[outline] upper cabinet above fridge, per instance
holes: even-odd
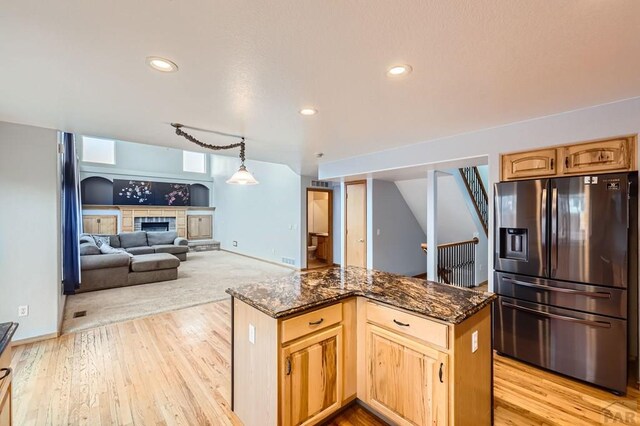
[[[573,144],[530,151],[505,154],[501,155],[501,181],[505,181],[549,177],[555,177],[629,171],[637,170],[636,159],[636,135],[613,138]]]

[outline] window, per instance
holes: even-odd
[[[115,165],[115,140],[101,139],[83,136],[82,141],[82,161],[87,162],[109,164]]]
[[[204,153],[193,152],[187,151],[183,151],[183,171],[188,172],[202,173],[206,173],[206,158]]]

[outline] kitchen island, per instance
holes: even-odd
[[[344,407],[357,401],[388,421],[398,424],[438,425],[491,424],[492,392],[491,305],[495,295],[357,267],[336,268],[301,273],[226,290],[232,297],[232,408],[246,426],[316,424],[326,420]]]
[[[11,340],[18,327],[17,323],[10,322],[0,323],[0,426],[12,426],[12,371],[11,366]]]

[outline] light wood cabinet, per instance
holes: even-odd
[[[321,260],[326,260],[328,256],[328,237],[322,236],[317,236],[317,244],[316,257]]]
[[[313,424],[340,408],[342,400],[342,326],[339,325],[324,331],[312,334],[305,338],[282,348],[282,358],[284,362],[284,370],[282,379],[283,387],[281,402],[282,424],[286,426],[292,425]]]
[[[563,168],[563,173],[568,174],[586,174],[596,172],[604,172],[622,170],[630,170],[632,162],[630,150],[630,140],[626,138],[617,139],[565,146],[562,150],[564,159]]]
[[[357,399],[379,414],[400,425],[491,425],[491,364],[491,307],[487,306],[460,324],[449,324],[360,297],[356,297],[280,319],[273,318],[238,299],[233,298],[233,410],[246,426],[307,425],[322,424],[341,408]],[[474,333],[477,340],[477,348],[471,347]]]
[[[110,235],[117,234],[117,216],[113,215],[83,215],[83,232],[91,234],[108,234]]]
[[[0,426],[12,426],[12,376],[10,368],[11,354],[11,348],[7,347],[0,358],[0,377],[4,377],[0,381]]]
[[[636,151],[637,139],[635,135],[566,145],[531,151],[505,154],[501,155],[501,180],[505,181],[512,180],[574,175],[579,174],[592,174],[612,172],[622,172],[636,170]]]
[[[448,421],[448,355],[404,337],[398,333],[392,332],[371,324],[367,324],[366,340],[367,376],[367,403],[372,407],[398,424],[415,425],[446,425]]]
[[[554,148],[521,153],[507,154],[502,156],[502,174],[503,180],[521,179],[534,177],[553,176],[557,174],[557,150]]]
[[[187,215],[187,231],[188,239],[191,240],[208,239],[212,238],[212,215]]]

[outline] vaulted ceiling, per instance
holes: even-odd
[[[483,0],[473,1],[423,0],[299,1],[174,0],[100,1],[72,0],[0,0],[0,120],[16,122],[137,142],[191,149],[192,145],[174,135],[167,123],[174,121],[205,128],[246,135],[248,158],[289,164],[295,171],[313,174],[317,165],[316,152],[324,152],[323,162],[640,95],[640,2],[635,0]],[[147,67],[146,56],[165,56],[178,64],[179,72],[164,74]],[[390,79],[385,70],[398,63],[410,64],[414,71],[405,78]],[[222,137],[194,132],[197,137],[212,143],[233,142]],[[318,114],[308,118],[297,113],[305,106],[317,108]]]

